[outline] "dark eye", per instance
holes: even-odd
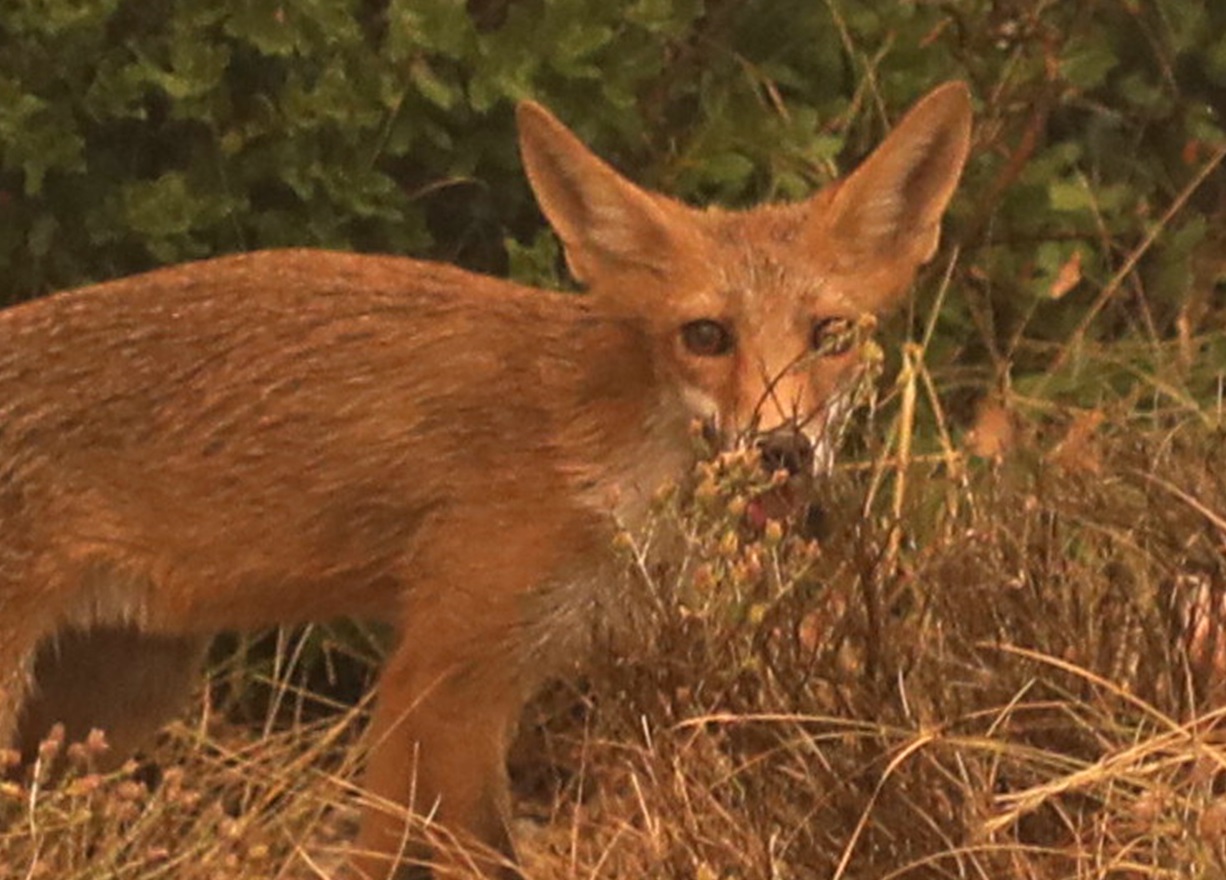
[[[692,354],[704,357],[715,357],[727,354],[733,348],[733,338],[730,330],[720,322],[709,319],[701,319],[685,323],[681,329],[682,340],[685,346]]]
[[[815,320],[812,326],[810,344],[812,352],[819,356],[837,356],[847,353],[853,345],[855,335],[853,322],[849,318],[837,317],[830,317]]]

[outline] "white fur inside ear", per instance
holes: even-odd
[[[667,245],[672,239],[670,218],[662,205],[645,193],[631,186],[618,183],[589,187],[583,194],[586,220],[578,230],[574,245],[596,261],[609,260],[617,264],[630,264],[650,267],[667,268],[672,257],[672,250]]]
[[[927,132],[904,131],[887,141],[838,191],[834,208],[834,232],[847,248],[861,253],[874,252],[884,256],[918,255],[921,262],[932,255],[938,230],[934,229],[945,208],[961,167],[961,159],[952,157],[947,148],[949,132],[936,130]]]
[[[892,236],[898,231],[900,224],[901,202],[899,190],[894,189],[877,193],[864,204],[857,209],[859,216],[857,224],[857,234],[873,238],[887,238]]]
[[[538,105],[522,104],[519,111],[521,149],[527,174],[542,210],[565,245],[567,262],[578,280],[587,284],[609,270],[628,264],[657,266],[669,258],[663,245],[676,218],[655,197],[635,186],[588,150],[570,131]]]
[[[847,261],[870,258],[916,264],[926,261],[935,250],[941,218],[952,195],[969,151],[971,111],[969,91],[963,83],[948,83],[933,90],[913,107],[878,147],[836,190],[829,212],[814,232]]]
[[[615,198],[608,198],[608,194],[600,192],[588,206],[590,221],[587,233],[596,247],[608,253],[619,255],[632,253],[641,243],[636,237],[634,224],[625,207]]]

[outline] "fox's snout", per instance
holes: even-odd
[[[754,444],[759,453],[763,468],[769,473],[784,471],[791,477],[808,475],[813,472],[815,463],[814,444],[798,426],[787,425],[772,430],[755,438]]]
[[[834,453],[840,445],[850,416],[871,391],[877,372],[874,361],[851,354],[840,363],[816,362],[798,359],[787,364],[774,375],[752,370],[751,379],[742,371],[742,386],[749,388],[740,398],[740,405],[716,418],[735,429],[725,434],[726,445],[757,451],[763,469],[769,476],[783,471],[789,478],[810,478],[823,475],[833,467]]]

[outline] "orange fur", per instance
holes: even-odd
[[[29,743],[53,720],[111,729],[122,752],[173,712],[206,637],[219,631],[358,615],[391,621],[399,640],[381,675],[366,784],[374,797],[434,816],[443,828],[512,859],[503,759],[520,707],[565,653],[607,570],[613,522],[634,523],[662,478],[682,476],[691,460],[690,424],[700,418],[727,444],[784,437],[782,461],[795,470],[817,467],[835,402],[856,373],[855,357],[825,345],[824,329],[891,307],[936,246],[939,222],[967,154],[970,111],[965,86],[949,83],[925,97],[856,173],[805,202],[738,212],[699,210],[635,187],[586,150],[559,122],[534,103],[519,108],[521,143],[529,178],[587,296],[545,292],[416,260],[299,250],[258,253],[188,264],[50,297],[0,313],[0,738]],[[352,868],[356,876],[383,877],[404,854],[404,818],[373,806],[366,813]]]

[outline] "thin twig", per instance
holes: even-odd
[[[1174,218],[1183,208],[1191,197],[1226,157],[1226,143],[1219,148],[1175,199],[1138,247],[1134,249],[1125,262],[1110,279],[1070,336],[1068,342],[1060,351],[1048,371],[1049,377],[1059,372],[1066,364],[1072,351],[1078,349],[1091,324],[1116,293],[1124,281]]]

